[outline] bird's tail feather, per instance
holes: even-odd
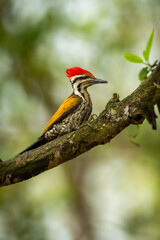
[[[46,139],[44,138],[45,137],[41,138],[36,141],[25,149],[18,154],[18,155],[30,150],[34,149],[46,143]]]

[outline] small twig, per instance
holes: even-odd
[[[74,158],[96,146],[107,143],[124,129],[131,124],[137,125],[143,122],[146,116],[157,102],[160,98],[160,89],[155,86],[160,85],[160,63],[153,72],[134,92],[120,102],[117,94],[110,100],[102,113],[93,121],[88,125],[86,124],[76,131],[69,133],[50,142],[40,147],[17,156],[7,161],[0,162],[0,186],[4,186],[23,181],[39,174],[47,170],[55,167],[69,160]],[[126,113],[125,109],[128,109],[127,114]]]

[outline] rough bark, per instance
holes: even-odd
[[[160,63],[152,74],[142,83],[139,86],[133,93],[121,101],[119,101],[117,94],[114,94],[112,99],[108,102],[104,111],[94,120],[83,126],[78,130],[67,134],[52,141],[36,149],[24,153],[4,162],[0,162],[0,186],[4,186],[23,181],[39,174],[47,170],[55,167],[85,152],[98,145],[105,144],[107,143],[125,128],[131,124],[141,124],[144,120],[147,114],[160,99]]]

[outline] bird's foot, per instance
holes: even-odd
[[[87,124],[91,129],[95,131],[95,130],[91,125],[92,122],[97,119],[98,116],[96,114],[92,114],[90,117],[89,122],[88,120]]]
[[[89,124],[91,123],[87,122],[87,126],[88,126],[93,130],[95,129]]]
[[[96,118],[97,120],[97,115],[96,114],[92,114],[90,117],[88,122],[90,123],[93,122]]]

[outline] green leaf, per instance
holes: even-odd
[[[128,53],[129,54],[124,54],[124,58],[129,61],[135,63],[143,63],[143,59],[137,55]]]
[[[148,67],[145,67],[144,69],[143,67],[139,73],[139,79],[142,83],[144,81],[147,76],[147,71]]]
[[[151,34],[149,38],[147,43],[146,48],[143,52],[143,56],[146,61],[148,61],[149,56],[152,44],[154,33],[154,29],[153,29]]]

